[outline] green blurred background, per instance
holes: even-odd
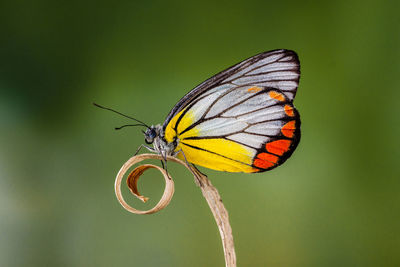
[[[293,49],[300,55],[302,76],[295,103],[302,117],[302,141],[292,157],[282,166],[270,172],[251,175],[222,173],[204,169],[220,192],[230,215],[236,246],[238,266],[400,266],[400,178],[399,106],[400,92],[400,6],[398,1],[203,1],[198,3],[174,1],[2,1],[0,8],[1,39],[0,44],[0,266],[224,266],[224,261],[219,234],[211,213],[192,177],[183,167],[170,164],[170,171],[175,179],[176,193],[170,205],[158,214],[143,216],[129,214],[118,204],[113,191],[114,178],[120,167],[145,140],[137,127],[114,132],[113,127],[131,122],[126,119],[93,107],[94,101],[134,116],[150,124],[162,122],[173,105],[189,90],[212,75],[254,54],[278,48]],[[141,192],[152,198],[149,204],[142,204],[132,197],[129,202],[142,210],[154,205],[162,194],[164,182],[156,171],[149,171],[141,182]]]

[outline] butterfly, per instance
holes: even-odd
[[[285,162],[291,155],[299,143],[300,137],[300,118],[299,113],[293,105],[300,77],[300,65],[297,54],[293,51],[287,50],[275,50],[262,53],[247,59],[219,73],[200,84],[184,96],[172,109],[162,125],[151,126],[144,132],[146,144],[154,144],[151,150],[164,156],[172,155],[193,164],[220,171],[253,173],[266,171],[274,168]]]
[[[233,172],[255,173],[270,170],[284,163],[292,154],[300,141],[300,116],[293,104],[300,77],[300,65],[298,57],[294,51],[281,49],[265,52],[249,58],[219,73],[200,84],[180,99],[167,116],[163,124],[149,126],[137,120],[148,129],[143,131],[146,144],[152,144],[153,147],[142,145],[151,151],[162,155],[165,160],[167,156],[175,156],[189,163],[220,171]]]

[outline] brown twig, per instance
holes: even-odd
[[[140,194],[137,187],[137,182],[140,176],[149,168],[154,168],[158,170],[163,174],[166,184],[163,195],[157,205],[151,209],[146,211],[137,210],[127,204],[122,196],[121,189],[121,182],[126,172],[135,164],[147,159],[154,159],[161,160],[162,156],[155,154],[142,154],[130,158],[121,168],[117,175],[115,182],[115,192],[118,200],[123,207],[130,212],[137,214],[150,214],[161,210],[169,204],[174,192],[174,184],[172,179],[165,170],[157,166],[149,164],[141,165],[133,170],[129,175],[127,179],[128,187],[134,195],[144,202],[148,199]],[[230,226],[228,213],[223,204],[217,189],[213,186],[208,178],[193,168],[189,166],[179,159],[173,157],[169,157],[166,159],[180,164],[184,166],[193,173],[196,183],[201,188],[202,193],[208,204],[213,214],[219,230],[223,246],[226,265],[228,267],[236,267],[236,257],[231,226]]]

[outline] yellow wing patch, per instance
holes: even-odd
[[[179,123],[176,132],[175,129],[174,129],[179,118],[185,110],[185,109],[181,111],[180,111],[168,124],[165,130],[165,140],[168,142],[173,142],[175,137],[177,136],[177,132],[181,132],[188,127],[194,122],[194,116],[192,111],[188,111],[182,118]]]
[[[186,157],[187,161],[207,168],[221,171],[234,172],[254,172],[259,170],[252,167],[252,160],[255,154],[255,150],[251,149],[232,141],[220,138],[214,139],[186,139],[178,143],[176,151],[182,150]],[[177,157],[184,159],[182,154],[180,152]]]

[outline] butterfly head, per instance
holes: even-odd
[[[147,144],[151,144],[153,143],[155,138],[159,136],[159,127],[152,125],[145,130],[147,131],[143,131],[145,137],[145,141]]]

